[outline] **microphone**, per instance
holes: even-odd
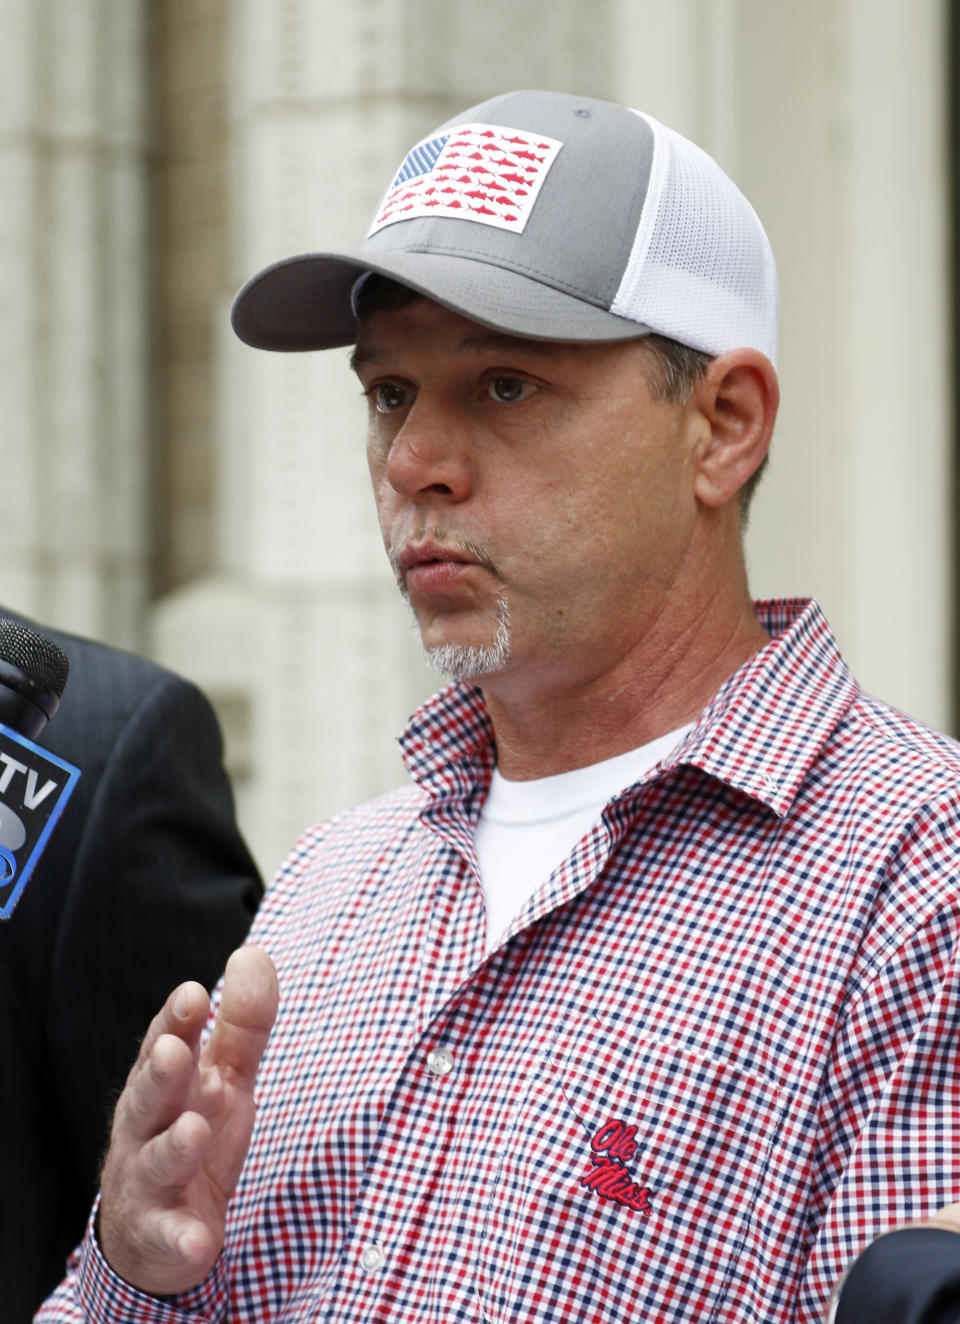
[[[32,628],[7,617],[0,617],[0,921],[9,919],[80,776],[79,769],[33,742],[56,712],[69,674],[69,658],[53,641]]]

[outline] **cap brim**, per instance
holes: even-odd
[[[577,342],[630,340],[648,334],[650,328],[506,268],[460,256],[415,252],[368,254],[302,254],[275,263],[249,280],[236,295],[230,320],[239,339],[256,348],[284,351],[320,350],[354,343],[357,327],[350,294],[358,277],[368,271],[385,275],[478,323],[510,334],[536,339]]]

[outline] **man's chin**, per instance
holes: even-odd
[[[498,641],[488,645],[444,644],[432,646],[422,645],[423,654],[428,663],[441,674],[453,678],[473,681],[502,671],[509,658],[509,639]]]
[[[502,594],[497,602],[497,628],[493,639],[490,643],[476,644],[460,642],[427,643],[419,630],[422,651],[427,662],[440,673],[450,677],[472,681],[495,674],[503,670],[509,660],[511,651],[509,611],[506,596]]]

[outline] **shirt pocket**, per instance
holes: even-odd
[[[489,1184],[476,1278],[481,1316],[492,1324],[565,1320],[711,1323],[736,1318],[733,1304],[725,1311],[726,1286],[737,1265],[782,1116],[783,1098],[775,1083],[716,1056],[698,1055],[668,1039],[625,1035],[592,1019],[581,1019],[553,1034],[507,1120],[501,1161]]]

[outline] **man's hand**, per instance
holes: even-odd
[[[201,1283],[215,1264],[223,1246],[226,1208],[239,1178],[251,1136],[255,1112],[253,1094],[256,1072],[277,1012],[278,992],[275,968],[266,953],[255,947],[236,950],[227,963],[220,1005],[213,1033],[201,1050],[198,1042],[209,1013],[209,999],[200,984],[188,983],[177,988],[151,1024],[116,1109],[110,1147],[102,1172],[98,1235],[103,1252],[114,1271],[135,1287],[152,1295],[177,1294]]]
[[[942,1208],[929,1218],[914,1226],[934,1227],[954,1232],[960,1234],[960,1202]]]

